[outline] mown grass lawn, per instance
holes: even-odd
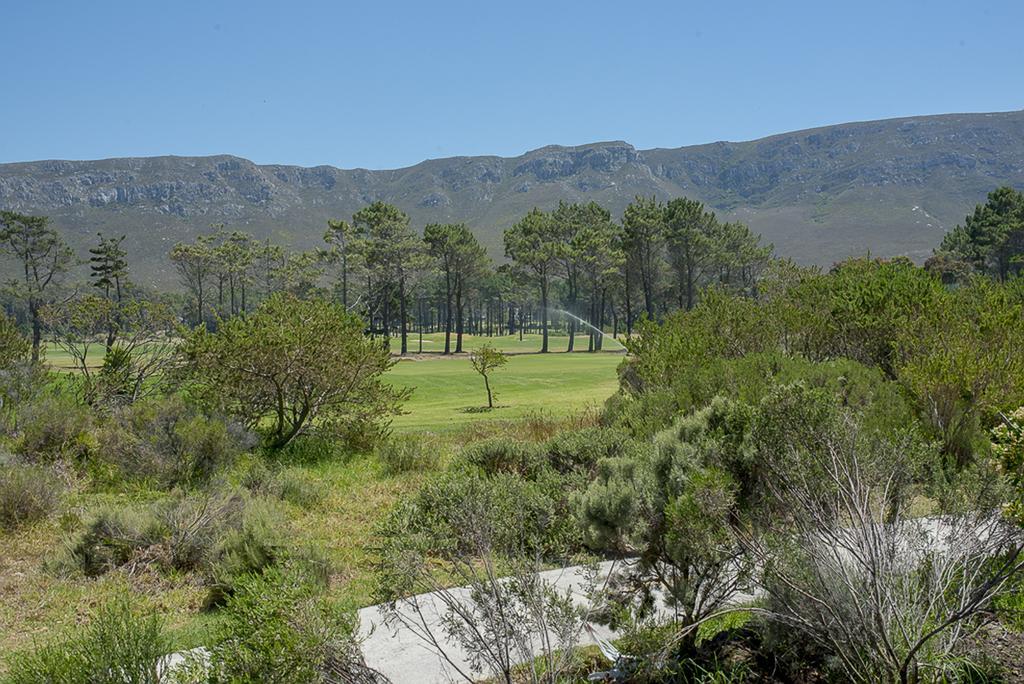
[[[488,343],[499,350],[512,353],[539,352],[542,345],[542,334],[524,334],[521,340],[518,335],[486,336],[463,335],[463,350],[469,352],[483,344]],[[438,353],[444,351],[444,333],[430,333],[423,335],[422,346],[423,353]],[[568,337],[562,331],[549,333],[549,351],[554,352],[562,352],[567,349]],[[574,352],[587,352],[589,341],[589,334],[579,334],[575,335]],[[604,337],[604,351],[622,351],[623,346],[609,334]],[[411,333],[408,340],[409,351],[414,354],[419,352],[420,339],[418,334]],[[392,350],[397,351],[400,347],[400,341],[395,338],[392,342]],[[454,351],[457,339],[453,333],[450,347]]]
[[[463,351],[467,353],[487,343],[502,351],[515,354],[540,352],[542,344],[542,336],[538,334],[524,334],[521,340],[518,335],[488,336],[467,335],[463,335]],[[409,355],[415,355],[422,354],[439,355],[444,351],[444,333],[431,333],[422,335],[422,346],[419,333],[410,333],[408,340]],[[64,350],[55,344],[47,343],[44,352],[46,362],[54,369],[60,371],[72,371],[77,369],[77,362]],[[102,364],[104,353],[104,346],[101,340],[91,344],[88,355],[89,367],[97,368]],[[549,348],[552,353],[564,352],[567,348],[568,336],[561,332],[553,332],[549,336]],[[589,338],[588,334],[576,334],[574,348],[575,353],[587,353]],[[622,352],[624,346],[610,335],[606,335],[604,341],[604,352]],[[397,355],[400,349],[400,340],[396,337],[391,340],[391,351]],[[453,333],[451,343],[452,351],[456,346],[456,338]]]
[[[518,355],[511,356],[507,365],[493,373],[491,382],[496,395],[496,408],[486,411],[486,393],[482,379],[473,369],[466,357],[400,361],[389,374],[388,380],[396,385],[413,388],[413,393],[405,407],[406,414],[395,419],[394,426],[398,431],[449,431],[478,421],[514,419],[537,413],[552,417],[564,416],[594,406],[599,406],[618,389],[616,369],[623,359],[623,355],[605,352],[570,354],[562,353]]]

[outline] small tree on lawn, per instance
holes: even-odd
[[[483,377],[488,399],[488,408],[493,408],[493,396],[489,381],[489,377],[490,373],[502,367],[508,362],[508,358],[506,354],[488,344],[484,344],[470,354],[470,360],[475,371]]]
[[[335,429],[352,435],[352,430],[381,429],[389,417],[400,412],[399,406],[409,392],[391,387],[382,377],[394,364],[385,348],[363,335],[363,322],[339,304],[319,299],[302,300],[285,293],[276,293],[262,303],[254,313],[220,322],[214,334],[200,326],[183,345],[194,391],[213,408],[239,418],[253,428],[263,430],[269,447],[282,448],[297,436],[314,428],[320,431]]]

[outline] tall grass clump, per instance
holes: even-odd
[[[376,454],[387,472],[392,475],[407,472],[429,470],[437,467],[440,461],[440,455],[437,450],[429,448],[421,437],[414,435],[394,435],[377,445]]]
[[[43,646],[13,655],[8,662],[8,671],[3,680],[6,684],[155,684],[161,681],[158,670],[160,660],[170,649],[162,620],[154,612],[139,612],[132,607],[134,602],[129,596],[121,596],[101,606],[85,627],[76,629]]]
[[[355,637],[357,624],[353,615],[340,610],[326,601],[315,584],[310,583],[305,575],[290,567],[271,569],[261,574],[250,574],[240,579],[236,592],[227,602],[223,610],[218,644],[213,648],[211,682],[218,684],[241,682],[300,682],[312,684],[338,682],[378,682],[363,662]]]

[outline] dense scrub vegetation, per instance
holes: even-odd
[[[926,269],[904,260],[854,259],[823,272],[772,259],[743,226],[723,224],[696,202],[637,199],[618,226],[595,204],[531,213],[506,233],[511,265],[491,272],[470,233],[459,226],[429,226],[421,242],[399,210],[377,203],[329,229],[324,254],[293,255],[225,232],[174,247],[172,259],[189,293],[186,301],[149,296],[133,285],[119,239],[102,238],[92,254],[89,293],[66,296],[72,257],[44,220],[4,212],[0,244],[34,273],[9,293],[12,316],[0,315],[0,537],[15,544],[49,543],[39,563],[47,581],[106,591],[80,619],[87,627],[21,646],[4,664],[6,681],[158,681],[164,655],[187,646],[203,646],[176,676],[191,682],[381,681],[361,660],[352,608],[380,601],[397,625],[417,613],[416,595],[436,591],[446,615],[426,641],[440,651],[445,638],[471,656],[462,678],[569,682],[596,665],[574,650],[588,622],[613,626],[624,654],[607,675],[630,681],[998,681],[1000,667],[971,639],[983,629],[1020,630],[1024,459],[1024,281],[1018,275],[1018,196],[999,191],[949,238]],[[393,334],[409,350],[409,328],[443,327],[448,351],[460,351],[467,329],[513,335],[531,322],[546,333],[555,305],[580,318],[566,325],[571,348],[578,324],[595,326],[588,348],[599,351],[607,313],[626,333],[619,391],[599,410],[565,423],[547,416],[483,423],[459,433],[394,435],[388,427],[409,394],[386,381]],[[539,570],[577,564],[590,600],[584,605],[541,578]],[[191,596],[186,630],[159,617],[159,603],[177,591]],[[505,357],[487,345],[471,357],[486,384]],[[47,342],[71,360],[62,373],[46,365]]]

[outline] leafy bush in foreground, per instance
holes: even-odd
[[[253,429],[262,429],[268,447],[279,450],[301,434],[315,431],[335,435],[354,431],[383,429],[389,417],[396,414],[407,392],[395,389],[383,381],[383,374],[394,364],[386,348],[363,334],[364,322],[339,304],[318,299],[304,300],[278,293],[265,300],[254,313],[221,321],[215,334],[201,327],[188,337],[182,346],[190,370],[191,389],[209,408],[234,416]]]
[[[392,474],[430,469],[436,466],[440,460],[438,452],[427,447],[419,436],[411,435],[394,435],[377,446],[376,453],[388,472]]]
[[[577,430],[562,432],[548,440],[543,446],[546,465],[561,474],[578,473],[592,475],[598,462],[606,458],[612,458],[621,456],[636,448],[636,443],[628,433],[620,429],[591,427]]]
[[[301,466],[278,467],[273,464],[268,465],[264,459],[255,459],[247,465],[241,478],[241,484],[254,495],[277,499],[301,508],[308,509],[318,507],[327,495],[327,491],[323,483],[313,478]]]
[[[533,479],[543,466],[543,456],[540,446],[531,442],[516,441],[505,437],[497,437],[473,443],[463,450],[462,457],[468,463],[478,468],[488,475],[514,474]]]
[[[410,500],[399,505],[380,527],[386,543],[400,543],[412,539],[432,553],[447,555],[475,552],[477,538],[486,538],[492,550],[500,554],[538,554],[544,557],[559,557],[580,547],[579,531],[571,512],[570,494],[563,480],[551,473],[545,473],[533,482],[514,474],[498,473],[489,477],[469,468],[449,472],[429,482]]]
[[[750,419],[743,405],[720,399],[693,415],[680,417],[674,426],[660,433],[653,447],[632,449],[600,461],[597,476],[579,499],[578,511],[588,547],[618,555],[639,556],[638,562],[619,571],[613,580],[608,602],[610,622],[620,624],[650,618],[657,594],[664,594],[673,606],[678,628],[688,628],[723,607],[737,589],[743,589],[751,573],[730,530],[730,522],[742,507],[741,494],[748,489],[743,475],[746,458],[745,437]],[[676,642],[676,650],[687,656],[692,652],[698,635],[693,629]]]

